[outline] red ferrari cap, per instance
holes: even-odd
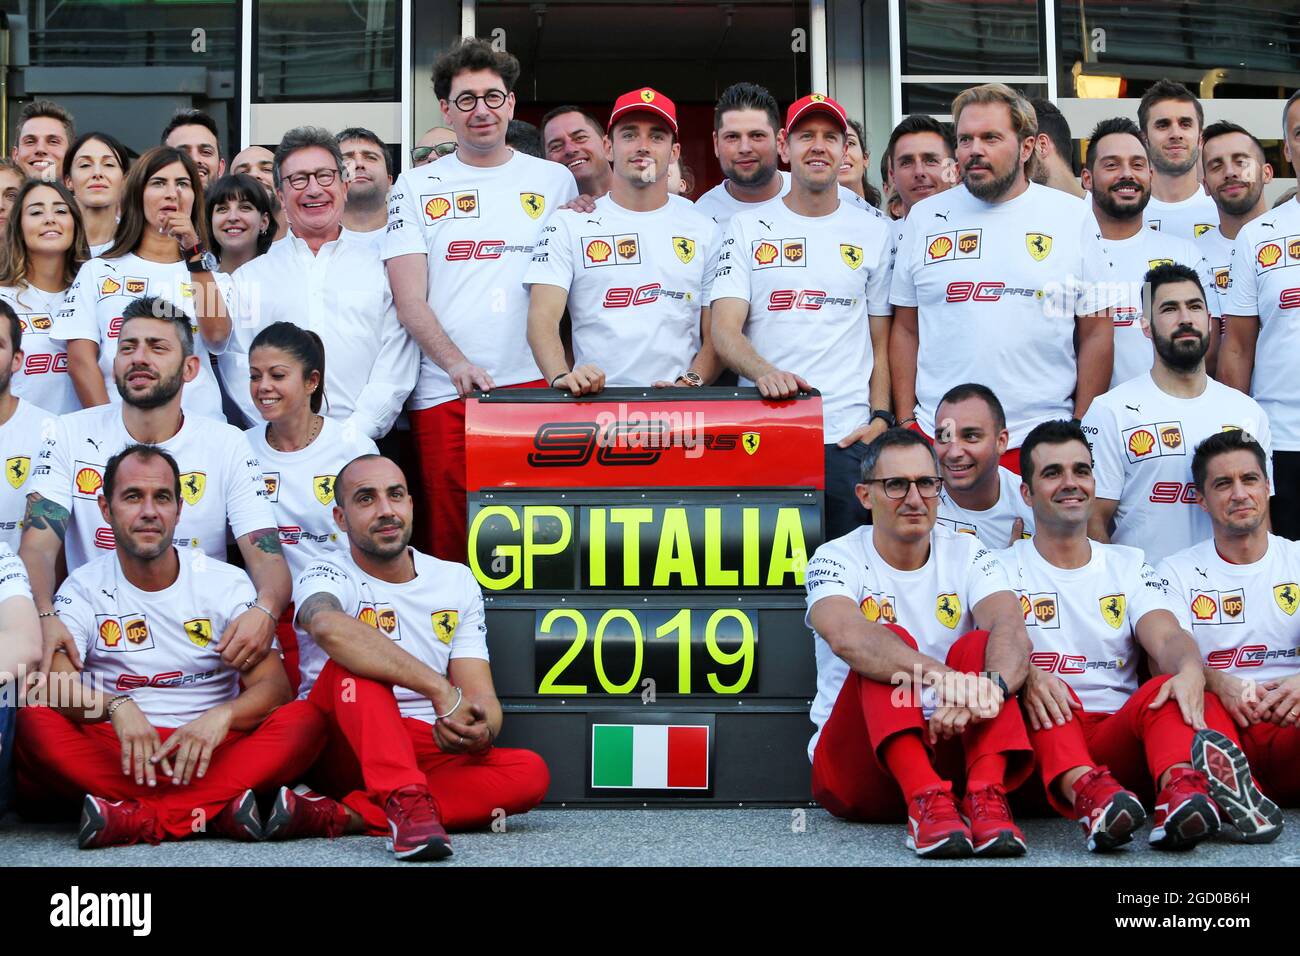
[[[648,112],[653,113],[666,120],[675,135],[679,132],[675,105],[669,98],[649,87],[644,87],[624,94],[617,99],[614,105],[609,124],[611,129],[621,116],[634,112]]]
[[[848,117],[842,106],[832,99],[823,94],[813,93],[792,103],[787,112],[785,127],[787,131],[791,130],[799,120],[814,112],[822,112],[831,117],[844,131],[848,131]]]

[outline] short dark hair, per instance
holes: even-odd
[[[578,113],[590,124],[599,137],[603,138],[607,134],[604,124],[591,113],[584,109],[575,105],[562,105],[547,112],[541,119],[540,129],[544,132],[546,126],[555,118],[570,113]]]
[[[1144,150],[1147,149],[1147,141],[1140,127],[1127,117],[1112,117],[1101,121],[1095,126],[1090,135],[1085,158],[1085,166],[1091,171],[1094,167],[1097,156],[1099,141],[1106,136],[1117,134],[1126,134],[1135,137]]]
[[[145,295],[132,301],[125,306],[122,312],[120,329],[124,330],[128,321],[135,318],[148,318],[170,323],[176,331],[182,347],[183,356],[188,357],[194,354],[193,330],[190,318],[185,312],[161,296]]]
[[[931,443],[925,436],[918,432],[906,427],[892,427],[883,432],[867,445],[861,465],[860,478],[863,483],[874,476],[875,469],[883,452],[889,448],[923,447],[928,451],[934,463],[937,473],[939,466],[937,456]]]
[[[218,151],[220,155],[220,136],[217,124],[211,115],[201,110],[195,109],[183,109],[175,112],[170,120],[163,129],[160,138],[160,145],[167,145],[166,140],[177,128],[190,125],[196,125],[201,126],[211,132],[218,145]]]
[[[62,173],[65,178],[70,178],[76,154],[89,142],[97,140],[105,144],[114,155],[120,167],[124,178],[129,173],[130,155],[124,144],[110,134],[100,131],[92,131],[83,134],[74,141],[64,156]]]
[[[51,100],[39,99],[23,105],[19,112],[15,129],[16,133],[16,138],[21,135],[22,128],[29,120],[42,117],[55,119],[63,125],[69,142],[75,137],[75,122],[71,113],[61,105]]]
[[[277,348],[289,354],[301,364],[304,380],[314,372],[320,373],[320,385],[308,400],[312,413],[319,413],[325,398],[325,350],[320,336],[314,331],[304,329],[289,321],[277,321],[263,328],[254,338],[248,349],[249,357],[256,350],[264,347]]]
[[[1283,109],[1282,116],[1284,139],[1288,137],[1287,120],[1291,107],[1300,101],[1300,89],[1292,93],[1285,103]]]
[[[1218,121],[1204,128],[1202,135],[1202,149],[1213,139],[1226,135],[1237,133],[1244,135],[1249,138],[1256,148],[1258,152],[1261,165],[1267,161],[1264,147],[1258,138],[1238,124],[1228,121]],[[1204,152],[1201,159],[1204,165]]]
[[[259,233],[257,238],[255,256],[261,256],[269,250],[274,240],[276,229],[269,196],[261,183],[247,174],[225,174],[211,183],[205,194],[206,216],[209,231],[208,242],[213,254],[220,259],[222,252],[219,236],[215,228],[213,217],[214,209],[218,204],[243,201],[249,202],[261,213],[270,217],[267,228]]]
[[[1170,100],[1193,103],[1199,127],[1204,127],[1204,115],[1202,106],[1198,98],[1183,84],[1164,78],[1153,84],[1142,96],[1138,108],[1139,125],[1144,132],[1147,128],[1150,112],[1153,106],[1158,103]]]
[[[950,124],[942,123],[931,116],[923,114],[912,114],[900,121],[891,132],[882,160],[892,163],[895,148],[898,141],[904,136],[919,133],[933,133],[942,139],[950,155],[955,157],[956,145],[955,134]]]
[[[310,126],[300,126],[286,131],[274,152],[272,173],[274,186],[278,189],[282,188],[281,168],[285,160],[295,152],[305,148],[318,147],[326,150],[333,158],[338,172],[341,177],[344,169],[344,161],[337,141],[332,133],[322,127]]]
[[[435,60],[432,69],[432,80],[436,97],[441,101],[449,100],[452,81],[460,72],[486,70],[496,73],[501,79],[508,93],[513,91],[520,74],[520,65],[518,59],[508,52],[495,50],[489,41],[473,37],[467,37],[455,42]]]
[[[1149,319],[1157,291],[1162,285],[1182,282],[1191,282],[1197,287],[1204,301],[1207,297],[1198,273],[1193,269],[1181,263],[1170,262],[1156,266],[1145,273],[1143,286],[1144,308]]]
[[[507,126],[506,144],[518,152],[539,158],[543,157],[543,150],[541,132],[539,128],[532,124],[522,120],[512,119]]]
[[[996,430],[1000,431],[1006,428],[1006,417],[1004,407],[993,391],[985,385],[978,383],[964,383],[953,387],[944,394],[939,403],[940,406],[946,403],[956,403],[972,398],[977,398],[985,402],[991,413]]]
[[[173,476],[173,491],[177,499],[181,497],[179,469],[177,463],[170,453],[155,444],[134,443],[127,446],[109,458],[105,468],[103,479],[103,491],[105,499],[111,503],[119,467],[127,458],[136,457],[146,461],[153,459],[161,459],[167,464]]]
[[[722,128],[723,117],[727,112],[750,109],[760,110],[766,113],[774,132],[778,131],[782,125],[779,108],[776,99],[766,88],[754,83],[746,82],[737,82],[725,89],[715,105],[714,126],[715,132]]]
[[[336,490],[335,502],[342,508],[342,496],[336,493],[344,487],[344,477],[348,469],[354,464],[369,460],[386,459],[386,456],[376,453],[365,453],[354,458],[345,464],[338,472],[335,478],[334,487]]]
[[[1247,451],[1254,455],[1262,474],[1267,478],[1267,456],[1262,446],[1253,436],[1240,429],[1232,429],[1213,433],[1197,445],[1194,452],[1191,466],[1194,485],[1199,495],[1204,495],[1209,463],[1215,457],[1237,451]]]
[[[1061,419],[1045,421],[1035,426],[1024,439],[1019,452],[1021,475],[1023,482],[1032,488],[1033,469],[1032,452],[1039,445],[1060,445],[1075,441],[1082,443],[1091,456],[1091,446],[1079,423],[1072,420]]]
[[[16,313],[7,301],[0,299],[0,316],[6,319],[9,327],[12,350],[16,352],[21,350],[22,334],[22,324]]]
[[[384,160],[386,176],[393,177],[391,162],[386,144],[371,130],[359,127],[350,127],[339,132],[336,137],[336,142],[340,149],[345,141],[354,139],[369,142],[377,148]]]
[[[1057,154],[1074,172],[1074,160],[1073,139],[1068,122],[1057,106],[1046,98],[1037,98],[1030,101],[1036,113],[1040,135],[1046,135],[1052,143]]]

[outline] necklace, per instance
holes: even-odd
[[[311,431],[301,448],[293,449],[282,448],[274,438],[274,428],[269,424],[267,428],[266,439],[269,445],[274,449],[283,453],[301,450],[311,445],[319,433],[323,422],[323,417],[318,415],[313,414],[313,423]]]

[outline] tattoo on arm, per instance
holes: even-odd
[[[282,551],[279,540],[278,529],[260,529],[250,533],[248,537],[253,546],[264,553],[280,555]]]
[[[305,630],[310,631],[311,621],[316,614],[326,611],[342,611],[343,609],[337,598],[333,595],[326,592],[317,592],[306,599],[297,610],[296,615],[298,626]]]
[[[60,543],[64,541],[70,517],[69,511],[57,503],[45,498],[38,493],[33,492],[27,496],[27,503],[24,524],[42,530],[51,530],[58,536]]]

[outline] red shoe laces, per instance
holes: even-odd
[[[991,786],[968,792],[968,798],[971,804],[972,815],[979,816],[995,816],[999,818],[1010,818],[1010,810],[1003,791],[999,786]]]
[[[936,788],[918,796],[919,807],[922,818],[931,821],[939,821],[960,820],[960,815],[949,791],[941,788]]]

